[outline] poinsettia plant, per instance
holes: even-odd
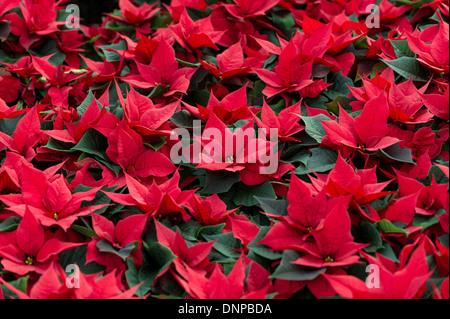
[[[449,299],[449,1],[393,1],[209,0],[116,0],[103,4],[63,0],[0,0],[0,299],[108,298],[141,299],[297,299],[301,298],[392,299]]]

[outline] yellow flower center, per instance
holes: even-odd
[[[326,262],[334,262],[334,258],[332,258],[329,254],[325,259]]]
[[[32,265],[33,264],[33,260],[29,255],[25,261],[25,264],[28,265]]]

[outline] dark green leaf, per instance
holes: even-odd
[[[203,235],[209,236],[221,234],[223,229],[225,226],[225,224],[223,222],[222,224],[214,225],[210,225],[201,227],[198,231],[195,237],[199,239],[203,237]]]
[[[436,224],[439,224],[439,219],[435,216],[434,215],[432,216],[416,215],[413,220],[412,223],[413,226],[416,226],[424,228],[424,229]]]
[[[326,132],[323,126],[319,120],[319,119],[322,120],[327,121],[332,120],[324,114],[320,114],[315,116],[310,117],[306,116],[300,116],[303,121],[304,121],[305,125],[305,131],[308,135],[319,143],[321,143],[321,142],[323,138],[326,134]]]
[[[262,226],[258,234],[251,242],[247,244],[247,248],[254,253],[262,257],[266,258],[270,260],[277,260],[281,258],[282,254],[280,251],[275,251],[271,249],[271,248],[267,246],[262,244],[258,244],[259,241],[263,239],[271,228],[272,227],[266,226]]]
[[[76,146],[71,149],[79,151],[84,152],[91,155],[96,155],[103,159],[107,159],[106,150],[108,146],[107,139],[104,135],[97,131],[91,128],[89,128],[84,134]]]
[[[292,264],[293,261],[297,260],[300,256],[298,252],[293,250],[285,250],[282,254],[281,263],[274,272],[271,276],[271,278],[286,280],[294,280],[298,281],[311,280],[315,278],[325,271],[325,268],[317,268],[307,267],[300,265]]]
[[[408,235],[409,230],[405,230],[401,227],[395,225],[396,223],[395,221],[394,223],[388,220],[384,219],[381,220],[374,223],[374,224],[377,228],[377,229],[386,233],[397,233],[404,234]]]
[[[134,249],[136,249],[138,241],[134,242],[133,242],[123,247],[118,250],[116,248],[115,249],[111,243],[105,240],[99,240],[96,245],[97,248],[102,252],[112,253],[118,256],[124,260],[125,261],[129,256]]]
[[[118,50],[123,50],[127,49],[127,44],[125,40],[122,40],[121,42],[114,44],[101,46],[99,47],[102,51],[105,57],[107,62],[113,62],[120,61],[121,57],[119,53],[112,51],[107,50],[110,49]]]
[[[77,264],[80,270],[83,274],[93,274],[98,273],[106,269],[105,267],[96,263],[95,261],[90,262],[86,264],[86,260],[87,246],[86,245],[78,247],[64,251],[59,254],[59,262],[61,266],[65,269],[69,264]]]
[[[82,103],[77,107],[77,111],[80,118],[84,113],[88,107],[92,102],[94,98],[94,96],[91,90],[90,91],[89,89],[88,94]]]
[[[175,112],[171,118],[171,122],[175,124],[176,126],[186,128],[193,128],[193,120],[194,120],[191,114],[186,110],[182,110],[178,112]]]
[[[253,206],[258,204],[258,200],[254,197],[257,195],[262,198],[268,198],[275,199],[276,197],[272,184],[268,181],[258,185],[249,186],[247,185],[241,184],[236,187],[236,193],[233,199],[234,204],[238,206],[240,205],[247,206]]]
[[[362,221],[360,224],[359,241],[363,243],[367,243],[371,245],[369,246],[364,248],[364,251],[371,253],[376,251],[384,247],[382,238],[377,228],[371,223],[367,221]]]
[[[0,223],[0,232],[7,231],[11,231],[15,230],[18,226],[20,222],[21,218],[17,216],[13,216],[9,217]]]
[[[418,62],[416,58],[412,57],[404,56],[398,59],[389,61],[383,59],[382,61],[391,68],[397,73],[403,77],[408,80],[412,77],[413,81],[418,81],[427,82],[428,75],[428,71]]]
[[[206,241],[211,242],[217,240],[212,247],[225,256],[232,258],[238,258],[242,254],[238,250],[243,248],[240,240],[234,237],[232,232],[223,233],[214,235],[210,235],[202,234],[202,236]]]
[[[27,290],[29,275],[26,275],[16,280],[8,282],[11,285],[22,292],[26,294]],[[0,287],[1,290],[6,299],[19,299],[19,298],[16,293],[15,293],[5,286],[5,285],[1,284]]]
[[[228,191],[232,185],[240,181],[240,176],[239,172],[233,172],[222,170],[218,171],[206,170],[206,183],[201,193],[207,194],[222,193]]]
[[[170,85],[167,85],[167,86],[163,88],[161,83],[160,83],[146,96],[149,98],[154,98],[160,96],[170,90]]]
[[[338,154],[334,151],[330,149],[318,147],[311,149],[312,156],[309,158],[307,166],[312,171],[320,173],[327,172],[334,167],[338,157]]]
[[[0,119],[0,132],[2,132],[12,137],[14,132],[15,132],[18,122],[24,117],[26,113],[25,113],[13,118],[4,118]]]
[[[267,213],[267,214],[281,216],[286,216],[288,215],[287,208],[289,204],[287,200],[286,199],[274,200],[276,199],[264,198],[256,196],[255,197],[255,198],[258,202],[261,207],[262,207],[263,211]]]
[[[75,224],[72,224],[69,228],[83,235],[88,238],[98,237],[96,233],[92,230],[86,227]]]
[[[125,272],[125,276],[128,284],[130,288],[131,288],[141,283],[139,279],[139,273],[137,269],[136,268],[133,258],[128,258],[127,261],[128,268]],[[142,297],[147,293],[149,292],[152,286],[152,282],[150,281],[144,281],[139,287],[136,291],[135,294],[140,297]]]
[[[402,148],[400,147],[400,143],[396,143],[384,149],[380,149],[373,155],[375,156],[383,158],[388,158],[395,161],[408,163],[413,164],[415,164],[412,158],[412,154],[411,149],[407,148]]]
[[[405,56],[408,57],[415,57],[415,54],[410,48],[407,40],[395,40],[391,39],[390,41],[393,47],[397,57],[398,58]]]
[[[152,285],[156,279],[158,275],[160,275],[166,271],[176,257],[172,252],[172,251],[158,242],[153,242],[148,245],[144,242],[143,256],[144,262],[139,271],[138,276],[138,282],[147,282]]]

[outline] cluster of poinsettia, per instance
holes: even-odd
[[[83,21],[83,10],[96,10],[81,1],[29,0],[0,0],[0,298],[330,298],[449,298],[449,1],[429,1],[181,0],[161,1],[127,0],[111,1],[111,12],[99,13],[98,21]],[[276,149],[277,169],[264,175],[261,162],[251,161],[251,143],[242,143],[241,149],[225,150],[224,140],[215,141],[222,163],[194,153],[180,162],[180,151],[210,144],[213,140],[182,139],[177,128],[188,132],[214,130],[232,139],[238,128],[256,133],[277,129],[275,139],[259,134],[258,143]],[[82,19],[78,21],[77,10],[65,10],[75,2]]]

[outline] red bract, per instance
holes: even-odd
[[[124,122],[121,122],[108,136],[108,144],[109,146],[106,153],[112,161],[120,165],[124,171],[134,177],[146,178],[150,176],[163,177],[173,173],[176,169],[175,165],[163,154],[150,149],[145,149],[141,136],[126,126]]]
[[[199,61],[205,69],[210,70],[213,75],[220,80],[225,80],[239,74],[246,73],[251,70],[251,65],[247,64],[244,59],[244,54],[242,44],[238,42],[227,49],[223,51],[223,53],[217,55],[216,59],[217,59],[218,66],[217,66],[210,62],[209,63],[200,59]]]
[[[261,114],[261,120],[258,119],[258,117],[254,116],[255,120],[260,128],[266,129],[266,132],[270,132],[270,128],[274,128],[278,129],[278,136],[282,142],[287,141],[300,141],[299,139],[291,136],[303,131],[304,127],[298,123],[300,118],[295,116],[299,116],[301,113],[300,106],[301,102],[295,104],[282,110],[277,116],[264,99]]]
[[[352,200],[361,205],[364,204],[369,203],[381,197],[395,193],[391,191],[382,191],[392,182],[389,181],[378,183],[376,171],[376,168],[355,170],[350,164],[346,163],[340,155],[339,155],[335,166],[328,175],[317,174],[317,178],[311,177],[312,184],[316,190],[317,193],[324,189],[326,190],[328,195],[332,197],[336,197],[348,195],[352,195]]]
[[[56,4],[55,0],[45,0],[41,1],[33,0],[27,0],[20,4],[20,8],[23,18],[23,19],[16,13],[11,13],[3,17],[11,21],[11,33],[21,37],[20,38],[19,42],[22,47],[27,50],[36,42],[40,40],[42,36],[48,35],[58,31],[58,27],[64,24],[64,22],[55,21],[57,15]]]
[[[204,269],[212,265],[207,257],[216,241],[199,243],[189,247],[186,242],[181,236],[179,232],[175,232],[166,227],[156,220],[155,219],[155,224],[158,242],[170,249],[173,253],[173,254],[179,258],[174,262],[180,265],[185,265],[189,267],[194,268],[200,272],[200,269]]]
[[[86,262],[94,261],[105,266],[107,272],[114,270],[123,271],[125,267],[124,261],[128,258],[133,258],[137,265],[142,264],[141,248],[142,242],[141,237],[146,225],[147,219],[146,215],[133,215],[121,220],[115,225],[106,218],[98,214],[91,214],[93,229],[99,238],[94,238],[88,243],[86,257]]]
[[[26,209],[22,219],[16,231],[5,233],[1,233],[0,238],[2,245],[0,249],[0,255],[4,258],[0,261],[5,269],[19,275],[24,275],[30,272],[34,272],[43,274],[53,260],[58,260],[58,254],[65,250],[84,245],[83,243],[78,243],[62,242],[56,238],[48,238],[45,233],[44,229],[30,210]]]
[[[111,198],[115,202],[137,207],[143,212],[147,214],[149,218],[154,216],[159,217],[166,216],[170,216],[176,219],[181,219],[185,221],[191,218],[185,211],[181,205],[185,204],[193,194],[193,191],[183,191],[178,187],[179,175],[177,170],[174,176],[165,182],[159,185],[153,181],[151,185],[145,186],[140,183],[127,174],[125,174],[127,186],[129,190],[129,194],[121,194],[105,192],[107,196]]]
[[[66,230],[70,227],[73,222],[80,216],[87,215],[96,210],[105,206],[104,204],[81,207],[83,201],[88,201],[93,199],[98,189],[92,189],[85,192],[72,193],[63,175],[53,175],[48,176],[43,172],[27,165],[23,165],[20,171],[16,172],[19,178],[21,194],[11,194],[1,195],[0,199],[8,206],[8,210],[20,216],[24,216],[27,210],[31,211],[43,226],[48,226],[57,225]]]
[[[387,123],[389,115],[389,110],[385,94],[381,94],[377,97],[366,103],[360,115],[354,118],[349,115],[344,109],[340,107],[339,112],[339,118],[338,122],[332,121],[321,121],[327,134],[322,141],[322,145],[329,147],[336,148],[341,152],[344,157],[348,157],[354,150],[359,150],[363,152],[370,151],[376,151],[379,149],[383,149],[399,142],[398,138],[388,135],[389,131]]]
[[[144,88],[154,88],[160,84],[162,89],[166,89],[164,96],[171,96],[177,93],[185,93],[189,86],[189,81],[195,71],[193,68],[179,68],[178,63],[175,59],[175,50],[164,40],[162,40],[153,54],[150,64],[148,65],[136,62],[137,68],[137,72],[134,74],[131,73],[121,79],[137,87]]]
[[[33,159],[35,155],[34,149],[40,141],[42,134],[40,123],[40,117],[37,111],[37,107],[29,110],[25,116],[19,121],[15,130],[12,137],[0,131],[0,147],[2,148],[7,147],[11,151],[18,153],[22,155],[29,161]]]
[[[203,121],[207,122],[211,113],[215,114],[224,124],[228,125],[232,124],[238,120],[251,120],[252,112],[247,101],[247,95],[246,91],[247,87],[246,85],[241,88],[228,94],[220,101],[215,97],[213,92],[211,92],[208,102],[207,107],[197,104],[197,108],[184,103],[184,107],[192,114],[198,117]]]
[[[209,277],[194,270],[186,264],[180,264],[176,269],[178,274],[173,274],[177,280],[189,294],[192,298],[199,299],[259,299],[264,298],[270,286],[266,285],[256,290],[252,290],[253,286],[244,287],[244,282],[246,276],[243,263],[240,257],[236,262],[235,266],[227,276],[221,271],[218,263]],[[261,268],[251,267],[248,276],[252,277],[252,271],[261,271]]]
[[[219,198],[217,194],[214,194],[208,197],[204,198],[194,194],[191,198],[188,203],[190,212],[197,221],[204,225],[214,225],[219,224],[225,222],[228,216],[236,211],[236,209],[231,210],[227,210],[226,204]]]
[[[440,23],[425,29],[424,31],[416,30],[413,32],[408,34],[408,44],[413,52],[419,55],[417,59],[420,63],[430,68],[438,73],[449,74],[449,56],[448,52],[449,40],[449,25],[441,20]]]
[[[315,81],[311,79],[313,61],[312,61],[301,64],[301,58],[293,41],[290,41],[282,50],[279,56],[279,62],[275,67],[273,72],[266,69],[255,69],[256,74],[267,84],[263,92],[267,97],[271,97],[277,94],[285,92],[298,92],[303,97],[317,97],[320,92],[330,85],[323,82],[323,80],[319,80]]]
[[[157,3],[150,5],[146,3],[140,6],[135,6],[131,1],[127,0],[119,0],[120,14],[123,16],[114,15],[110,14],[109,16],[110,18],[119,22],[132,25],[138,28],[142,32],[147,34],[150,30],[150,24],[149,20],[161,9],[157,8],[156,9]]]
[[[376,254],[376,258],[363,253],[364,257],[373,265],[378,266],[380,277],[380,286],[377,288],[368,288],[367,284],[356,277],[345,275],[324,275],[328,280],[335,291],[344,298],[363,299],[405,299],[420,298],[426,288],[425,284],[431,273],[425,260],[426,256],[424,245],[420,244],[417,248],[411,255],[407,263],[404,261],[399,265],[383,256]]]
[[[194,22],[190,17],[185,9],[181,14],[179,23],[170,26],[170,30],[177,43],[178,43],[185,49],[191,52],[203,47],[208,47],[214,49],[218,49],[215,43],[222,35],[224,33],[219,31],[214,31],[212,23],[207,19],[201,19]]]

